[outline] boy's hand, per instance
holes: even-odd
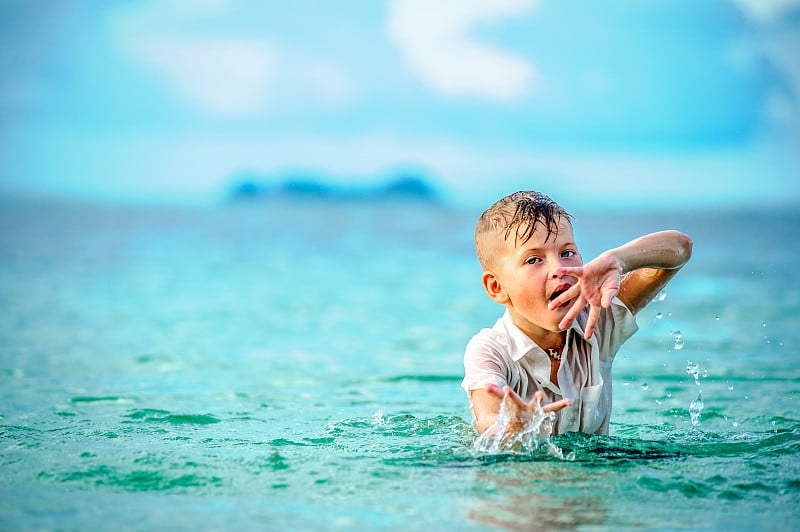
[[[549,308],[553,308],[575,297],[575,301],[559,324],[560,329],[566,329],[587,304],[589,305],[589,314],[584,335],[587,339],[591,337],[601,308],[608,308],[612,300],[619,292],[623,269],[619,260],[613,255],[609,253],[604,253],[581,267],[562,267],[557,269],[555,273],[560,276],[575,276],[579,282],[549,303]]]
[[[493,384],[489,384],[484,387],[486,391],[500,400],[511,415],[508,423],[503,429],[504,433],[515,434],[523,429],[530,418],[534,415],[536,405],[541,403],[544,398],[543,392],[539,391],[535,392],[534,397],[531,401],[527,403],[515,392],[507,385],[501,388]],[[556,412],[571,404],[570,399],[567,398],[542,406],[543,412]]]

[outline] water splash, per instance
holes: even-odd
[[[690,403],[689,412],[692,425],[697,426],[699,423],[699,418],[704,406],[702,398],[702,392],[698,392],[698,395],[696,399]]]
[[[695,400],[690,403],[689,409],[690,419],[693,426],[697,426],[699,423],[701,413],[704,408],[704,403],[702,397],[702,387],[700,381],[700,371],[699,364],[695,364],[691,361],[687,361],[686,373],[692,376],[698,389],[698,394]]]
[[[501,404],[499,413],[494,423],[475,439],[473,446],[473,451],[479,453],[493,453],[509,452],[517,454],[531,454],[541,450],[554,457],[564,459],[562,450],[550,441],[553,430],[553,424],[556,418],[555,413],[543,411],[540,400],[535,402],[534,409],[529,418],[525,420],[520,429],[509,430],[509,426],[518,424],[516,409],[508,408],[509,400],[504,400]]]
[[[656,296],[652,299],[652,302],[660,302],[664,301],[666,297],[666,293],[662,291]],[[655,318],[660,321],[664,316],[663,312],[659,311],[658,310],[655,314]]]
[[[694,380],[696,385],[700,386],[699,377],[700,373],[699,372],[699,364],[695,364],[691,361],[687,361],[686,373],[691,376],[692,376]]]
[[[679,350],[683,348],[684,346],[684,341],[682,337],[682,334],[680,330],[675,330],[670,333],[674,338],[674,349]]]
[[[373,415],[371,419],[371,424],[374,426],[381,426],[386,424],[386,420],[385,420],[383,411],[381,410],[377,410]]]

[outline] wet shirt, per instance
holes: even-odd
[[[554,428],[555,433],[580,432],[607,434],[612,405],[611,365],[619,347],[638,330],[634,315],[618,298],[614,298],[610,307],[601,311],[593,334],[589,340],[582,338],[589,311],[583,310],[566,332],[566,342],[557,376],[560,387],[550,381],[550,360],[548,354],[514,324],[507,310],[492,328],[483,329],[473,337],[467,345],[464,359],[465,375],[461,385],[467,393],[491,383],[501,387],[508,385],[527,402],[532,400],[536,391],[541,390],[544,394],[546,404],[568,397],[572,404],[558,412]]]

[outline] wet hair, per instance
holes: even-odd
[[[498,249],[499,237],[507,241],[513,233],[515,247],[520,241],[527,242],[539,226],[547,231],[545,242],[553,235],[557,236],[559,223],[563,219],[571,224],[571,215],[562,207],[548,196],[535,191],[519,191],[504,197],[496,202],[480,216],[476,225],[475,236],[475,245],[479,261],[485,270],[491,267]]]

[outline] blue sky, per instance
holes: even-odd
[[[7,0],[0,4],[0,190],[9,195],[19,190],[129,201],[200,202],[218,199],[233,175],[246,170],[272,174],[294,170],[317,172],[333,181],[362,184],[385,179],[393,170],[410,166],[426,171],[453,201],[482,205],[518,188],[537,188],[573,206],[602,207],[727,204],[748,201],[800,201],[800,58],[800,0],[648,0],[542,1],[530,0],[359,0],[342,2],[226,0],[178,1],[83,1]]]

